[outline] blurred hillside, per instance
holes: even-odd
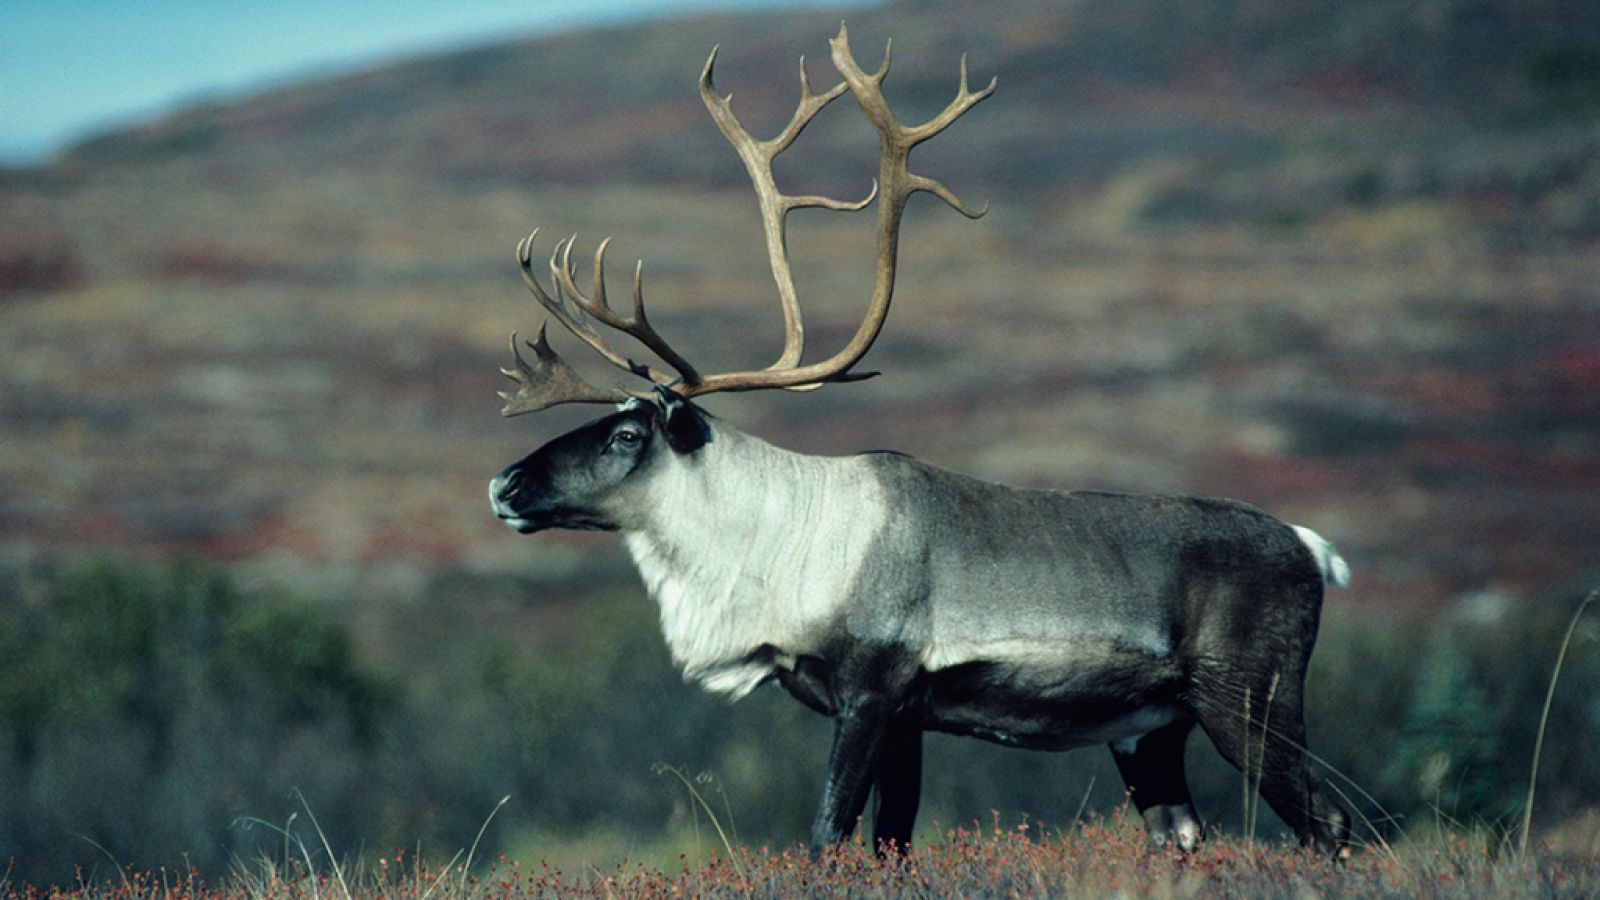
[[[1050,485],[1220,493],[1252,500],[1329,533],[1358,564],[1358,598],[1417,604],[1491,581],[1522,588],[1569,578],[1591,565],[1600,471],[1600,314],[1594,289],[1600,233],[1600,11],[1573,3],[1267,3],[999,4],[976,17],[959,4],[915,3],[852,16],[854,44],[865,59],[892,33],[898,51],[890,94],[910,118],[937,110],[952,89],[956,56],[969,51],[976,75],[1000,74],[1002,92],[923,153],[922,167],[994,211],[976,225],[920,203],[912,212],[899,305],[871,365],[888,373],[874,383],[799,396],[712,399],[712,408],[781,443],[826,453],[891,445],[989,478]],[[693,81],[711,43],[725,46],[718,80],[756,131],[776,129],[794,103],[793,57],[807,51],[820,81],[837,15],[813,13],[695,19],[579,33],[467,51],[199,109],[77,146],[46,168],[7,172],[0,188],[1,392],[0,532],[7,540],[339,561],[523,567],[569,543],[504,535],[478,504],[484,476],[584,413],[502,423],[494,415],[505,334],[541,320],[515,279],[508,248],[531,227],[617,238],[614,258],[644,257],[655,318],[708,366],[759,364],[775,349],[777,319],[741,170],[698,104]],[[792,242],[819,352],[851,328],[866,289],[868,216],[801,215]],[[872,174],[871,137],[849,104],[836,105],[779,169],[798,189],[857,194]]]
[[[1600,565],[1600,6],[1555,1],[1041,3],[999,0],[982,5],[912,1],[848,14],[853,47],[865,63],[892,34],[896,61],[887,91],[907,121],[933,114],[954,90],[958,54],[969,53],[975,80],[999,74],[1000,92],[918,154],[917,166],[991,212],[971,223],[931,201],[912,203],[895,311],[865,366],[883,377],[804,395],[712,397],[707,408],[780,445],[826,454],[889,446],[991,480],[1051,486],[1221,494],[1247,500],[1327,534],[1354,564],[1355,586],[1330,601],[1330,616],[1403,608],[1430,614],[1471,600],[1484,616],[1515,614],[1526,599],[1566,593]],[[646,610],[614,537],[510,534],[488,514],[483,485],[492,472],[593,412],[578,408],[507,421],[497,415],[507,332],[532,332],[542,318],[518,281],[510,249],[531,227],[582,235],[580,249],[612,233],[615,279],[642,256],[653,321],[705,369],[766,364],[780,347],[780,322],[742,171],[699,104],[694,82],[712,44],[722,45],[716,80],[754,133],[773,133],[793,109],[797,54],[823,84],[837,12],[685,18],[490,46],[202,107],[79,145],[44,167],[0,172],[0,548],[12,560],[109,551],[133,557],[205,556],[327,600],[364,652],[425,670],[488,632],[535,650],[568,640],[588,589],[619,583]],[[870,215],[798,214],[790,237],[815,355],[831,352],[854,328],[871,279]],[[874,172],[875,146],[852,103],[826,111],[778,167],[790,190],[859,196]]]

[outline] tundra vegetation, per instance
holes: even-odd
[[[414,587],[418,616],[386,645],[365,644],[329,612],[342,601],[260,570],[102,560],[52,564],[7,560],[0,637],[8,664],[0,678],[0,774],[8,889],[83,881],[115,894],[127,876],[287,895],[339,871],[372,892],[426,892],[432,879],[459,890],[465,853],[482,827],[469,895],[489,892],[504,879],[528,889],[555,884],[595,891],[672,886],[769,891],[859,877],[862,891],[969,889],[992,882],[994,890],[1165,888],[1293,892],[1293,886],[1427,895],[1556,894],[1594,889],[1600,825],[1585,803],[1600,787],[1587,747],[1599,736],[1591,707],[1600,679],[1593,618],[1579,626],[1551,708],[1530,856],[1514,852],[1544,688],[1578,594],[1558,591],[1527,604],[1518,618],[1486,618],[1478,598],[1443,616],[1365,615],[1331,604],[1307,689],[1327,695],[1308,711],[1332,784],[1348,796],[1363,849],[1348,868],[1332,867],[1281,842],[1282,824],[1243,800],[1243,779],[1198,739],[1190,748],[1195,801],[1218,829],[1191,860],[1145,848],[1137,819],[1122,801],[1117,773],[1103,753],[1031,754],[930,734],[921,847],[902,868],[877,861],[859,844],[843,847],[840,866],[812,868],[794,840],[807,826],[825,762],[826,721],[770,690],[743,700],[737,713],[677,679],[653,618],[629,581],[556,591],[538,641],[427,604],[443,590],[493,609],[507,587],[444,574]],[[1357,695],[1333,689],[1356,678],[1367,687]]]
[[[715,40],[731,49],[717,75],[746,111],[787,109],[790,85],[769,67],[839,24],[833,12],[652,23],[510,43],[198,107],[80,144],[44,166],[0,171],[0,858],[4,890],[51,884],[185,885],[186,859],[211,886],[259,884],[265,865],[332,878],[330,848],[353,887],[401,870],[415,894],[461,889],[456,875],[434,879],[508,793],[473,856],[478,877],[504,852],[530,879],[543,859],[602,894],[621,857],[683,887],[743,878],[674,766],[719,814],[744,873],[774,872],[809,819],[826,722],[763,689],[730,711],[677,682],[647,602],[612,540],[519,541],[482,513],[482,469],[578,422],[558,409],[534,429],[494,422],[493,371],[522,316],[505,238],[557,211],[588,238],[615,232],[614,254],[648,258],[662,333],[723,349],[717,366],[766,362],[731,338],[773,326],[747,299],[771,291],[743,184],[685,79]],[[1312,746],[1382,806],[1352,792],[1358,838],[1387,840],[1329,876],[1362,893],[1595,894],[1597,670],[1594,613],[1578,624],[1548,718],[1528,866],[1504,850],[1523,803],[1543,695],[1568,616],[1594,582],[1600,517],[1600,152],[1600,25],[1594,5],[1558,2],[1065,4],[996,0],[975,20],[968,4],[915,3],[849,13],[862,46],[893,34],[903,61],[888,92],[923,113],[947,102],[950,55],[1005,77],[1006,101],[955,155],[930,147],[926,167],[992,201],[983,229],[933,216],[915,220],[892,330],[873,351],[878,381],[774,404],[715,399],[713,411],[778,444],[821,453],[891,446],[994,481],[1235,495],[1318,529],[1356,565],[1360,577],[1329,602],[1307,688]],[[1104,754],[1033,755],[931,736],[921,844],[934,859],[976,874],[1029,823],[1025,875],[1082,872],[1178,893],[1207,871],[1134,847]],[[808,296],[845,298],[809,321],[818,344],[839,344],[870,260],[839,260],[860,236],[824,214],[796,217],[796,274]],[[1196,804],[1224,831],[1193,859],[1257,859],[1269,879],[1303,858],[1239,841],[1281,833],[1269,810],[1247,810],[1241,778],[1194,742]],[[817,192],[851,196],[860,179],[826,161],[872,150],[825,116],[815,124]],[[862,856],[863,893],[891,870]],[[704,279],[706,258],[727,269],[716,291]],[[1079,840],[1078,810],[1102,817]]]

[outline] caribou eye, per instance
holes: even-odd
[[[633,448],[638,446],[642,439],[642,435],[638,432],[631,430],[621,430],[614,434],[611,439],[612,444],[619,445],[625,448]]]

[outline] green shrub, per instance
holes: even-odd
[[[360,756],[394,712],[397,690],[392,681],[354,658],[345,628],[309,601],[244,594],[226,573],[208,566],[93,563],[11,575],[0,609],[0,780],[13,787],[0,794],[0,855],[61,876],[95,842],[119,858],[172,863],[180,853],[215,863],[248,845],[247,836],[229,826],[236,817],[263,812],[263,796],[337,786],[330,774]]]

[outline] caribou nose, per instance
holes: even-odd
[[[494,477],[489,484],[489,493],[491,504],[495,511],[503,516],[510,513],[508,506],[509,501],[520,492],[523,484],[523,479],[519,470],[510,470]]]

